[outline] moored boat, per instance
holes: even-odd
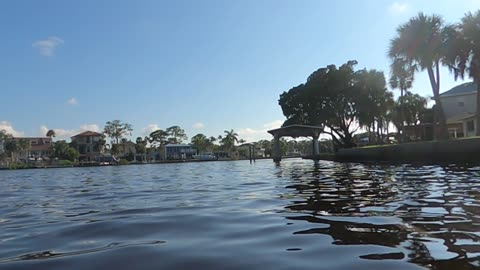
[[[216,160],[218,159],[214,154],[210,153],[200,153],[202,154],[198,154],[191,156],[194,158],[192,159],[201,160]]]

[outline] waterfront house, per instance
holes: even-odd
[[[214,151],[213,153],[217,159],[231,159],[232,157],[230,152],[228,151]]]
[[[260,158],[261,157],[265,157],[265,149],[250,143],[247,143],[237,146],[237,151],[240,158],[250,158],[250,152],[252,150],[254,150],[254,153],[251,153],[252,155],[252,157]],[[253,146],[254,148],[251,147]]]
[[[457,86],[441,94],[440,97],[445,115],[450,136],[454,138],[475,136],[477,127],[475,119],[475,115],[477,107],[476,104],[477,86],[474,82],[469,82]]]
[[[30,162],[39,161],[47,159],[51,156],[52,150],[52,139],[48,137],[16,137],[13,139],[17,141],[23,140],[27,141],[28,147],[19,154],[19,158],[25,162]]]
[[[116,146],[117,150],[118,157],[123,158],[127,158],[130,154],[132,157],[132,159],[135,159],[137,151],[136,150],[136,145],[134,142],[130,141],[126,141],[118,144],[112,144],[112,147]]]
[[[192,145],[188,144],[167,144],[165,147],[165,155],[166,159],[174,160],[177,159],[192,159],[193,155],[197,153],[197,150],[192,147]]]
[[[78,151],[80,155],[79,160],[82,161],[96,161],[101,154],[100,151],[101,148],[99,143],[103,135],[99,133],[91,131],[86,131],[71,137],[73,147]]]

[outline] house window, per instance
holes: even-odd
[[[456,104],[460,107],[464,107],[464,105],[465,105],[463,101],[460,101]]]
[[[451,138],[457,138],[457,128],[452,128],[448,129],[449,134]]]
[[[468,120],[466,124],[467,124],[467,132],[473,132],[475,129],[474,125],[474,121],[472,120]]]

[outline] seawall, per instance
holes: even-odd
[[[335,155],[335,160],[342,161],[371,161],[416,162],[463,162],[480,161],[480,138],[471,138],[465,139],[439,141],[419,142],[394,145],[377,146],[360,148],[344,149],[339,150]]]

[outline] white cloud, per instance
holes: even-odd
[[[0,130],[4,130],[6,133],[11,135],[15,137],[20,137],[25,136],[24,132],[19,131],[15,130],[11,124],[7,121],[0,121]]]
[[[86,125],[82,125],[77,129],[70,129],[72,130],[64,129],[52,129],[55,131],[56,137],[54,137],[58,140],[66,140],[70,138],[71,136],[87,131],[101,132],[101,130],[99,126],[95,124],[84,124]],[[46,133],[51,129],[44,125],[40,127],[39,136],[46,136]]]
[[[67,104],[72,105],[78,105],[78,103],[76,99],[76,98],[73,97],[67,100]]]
[[[390,13],[395,15],[404,13],[409,10],[407,9],[409,8],[407,3],[403,3],[395,2],[389,7],[389,11]]]
[[[82,132],[87,131],[100,132],[102,131],[100,127],[96,124],[83,124],[85,125],[81,125],[79,131]]]
[[[264,125],[265,128],[269,130],[272,129],[280,128],[282,125],[284,121],[280,120],[275,120],[275,121],[265,124]]]
[[[195,129],[201,129],[205,127],[205,126],[202,122],[199,122],[195,123],[192,127]]]
[[[53,56],[57,47],[58,46],[64,43],[64,41],[60,38],[53,36],[43,40],[39,40],[35,41],[32,45],[33,47],[38,49],[40,54],[48,57]]]
[[[143,129],[145,137],[146,136],[147,136],[154,131],[158,130],[161,128],[156,124],[150,124],[145,128]]]
[[[283,124],[283,120],[276,120],[269,123],[264,124],[262,128],[242,128],[237,131],[237,134],[238,132],[240,138],[245,140],[248,142],[252,142],[265,139],[267,140],[271,140],[272,136],[268,133],[268,130],[279,128]]]

